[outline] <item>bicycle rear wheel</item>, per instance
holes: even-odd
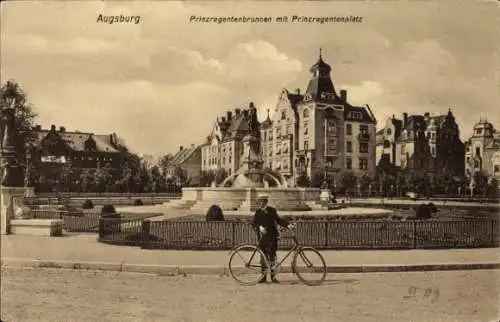
[[[323,283],[326,277],[327,271],[326,263],[322,255],[315,249],[311,247],[303,247],[294,254],[292,263],[292,267],[293,271],[302,282],[310,286],[315,286],[319,285]]]
[[[239,283],[246,286],[256,285],[267,273],[266,268],[270,266],[263,252],[257,247],[253,245],[243,245],[236,248],[232,253],[229,260],[229,270],[232,277]]]

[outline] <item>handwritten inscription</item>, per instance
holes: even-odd
[[[433,304],[439,297],[440,293],[438,288],[421,288],[416,286],[410,285],[408,289],[408,294],[404,296],[403,297],[403,298],[408,299],[416,299],[423,296],[425,298],[429,298]]]

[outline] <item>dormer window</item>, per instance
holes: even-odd
[[[309,116],[309,110],[308,109],[304,109],[303,114],[303,118],[308,118]]]
[[[281,114],[281,120],[285,120],[286,118],[286,111],[282,111]]]

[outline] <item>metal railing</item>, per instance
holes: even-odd
[[[403,220],[355,221],[344,220],[332,221],[298,221],[296,235],[303,245],[315,247],[319,249],[397,249],[486,247],[498,246],[500,241],[499,220],[495,219],[471,220]],[[223,222],[183,221],[151,221],[147,220],[130,222],[113,219],[101,219],[100,226],[104,227],[107,223],[114,223],[114,231],[105,233],[100,232],[99,241],[107,243],[139,246],[143,248],[176,249],[210,249],[219,250],[228,249],[241,244],[257,244],[257,238],[249,222],[227,221]],[[280,249],[292,247],[290,239],[282,239],[279,243]]]

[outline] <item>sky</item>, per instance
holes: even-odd
[[[36,122],[46,128],[53,124],[72,130],[87,131],[99,134],[116,132],[133,152],[156,156],[177,151],[181,145],[201,144],[210,132],[217,117],[225,115],[227,110],[246,107],[254,101],[262,121],[269,108],[272,114],[282,88],[305,90],[310,76],[309,67],[317,61],[320,46],[325,60],[332,68],[332,77],[337,90],[346,88],[351,104],[369,104],[381,127],[389,116],[401,117],[402,112],[413,114],[444,114],[451,108],[460,126],[462,139],[469,137],[474,123],[485,117],[500,129],[500,14],[498,1],[346,1],[316,2],[294,1],[279,2],[229,1],[184,2],[70,1],[16,1],[1,3],[1,84],[10,79],[20,83],[38,115]],[[360,23],[194,23],[189,21],[191,16],[221,17],[242,15],[264,17],[291,16],[295,15],[316,17],[349,15],[363,17]],[[98,23],[98,16],[140,16],[139,23]]]

